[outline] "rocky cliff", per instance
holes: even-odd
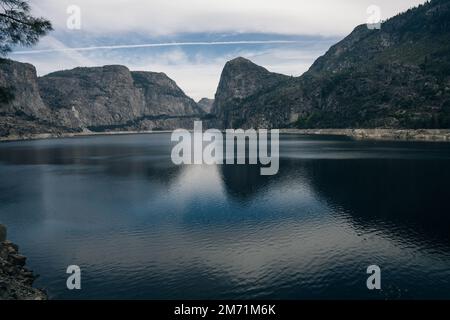
[[[300,77],[288,79],[282,78],[277,74],[261,71],[261,74],[250,70],[262,70],[244,59],[235,59],[225,66],[216,95],[215,114],[218,119],[224,119],[224,126],[241,127],[357,128],[450,128],[450,0],[434,0],[397,16],[383,23],[380,30],[369,30],[366,25],[358,26],[350,35],[334,46],[322,57],[317,60],[307,72]],[[235,79],[247,79],[247,81],[239,81]]]
[[[146,72],[130,72],[125,66],[103,66],[105,67],[82,68],[76,68],[72,70],[56,72],[40,78],[38,80],[41,95],[45,104],[57,114],[58,122],[63,125],[72,128],[85,128],[95,131],[109,130],[118,128],[153,129],[153,120],[193,117],[202,113],[194,101],[185,95],[175,82],[162,73]]]
[[[85,130],[97,131],[118,130],[136,130],[169,129],[190,126],[192,121],[186,120],[198,118],[204,113],[191,98],[187,97],[174,81],[162,73],[146,72],[130,72],[125,66],[110,66],[86,68],[76,68],[72,70],[60,71],[38,78],[34,66],[9,60],[1,60],[0,65],[0,136],[33,134],[38,133],[79,132]]]
[[[214,103],[214,99],[203,98],[197,102],[198,107],[205,113],[209,115],[212,111]]]
[[[350,35],[329,49],[327,53],[316,61],[306,73],[299,77],[291,77],[270,72],[246,59],[238,58],[228,62],[224,67],[214,100],[202,100],[197,104],[163,73],[143,72],[130,72],[125,66],[109,66],[61,71],[38,78],[33,66],[8,60],[0,60],[0,136],[21,136],[39,133],[57,134],[63,132],[169,129],[181,127],[191,128],[195,119],[207,120],[206,127],[316,128],[402,128],[417,129],[450,128],[450,0],[434,0],[383,22],[380,30],[371,30],[365,25],[358,26]]]
[[[40,95],[35,68],[29,64],[21,63],[10,60],[0,59],[0,136],[30,134],[34,134],[44,132],[54,132],[60,129],[55,125],[51,125],[50,121],[52,117],[51,111],[43,102]]]
[[[6,240],[6,228],[0,224],[0,300],[43,300],[48,299],[44,291],[32,287],[33,283],[36,278],[33,274],[25,265],[26,257],[20,255],[18,246],[9,241]]]
[[[239,57],[226,63],[222,72],[217,90],[215,96],[214,104],[212,110],[219,122],[223,128],[239,127],[247,121],[253,121],[248,117],[250,116],[242,106],[250,98],[260,93],[267,92],[271,90],[281,83],[287,81],[290,77],[283,75],[270,72],[266,69],[253,63],[245,58]]]

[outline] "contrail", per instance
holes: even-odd
[[[49,53],[56,52],[79,51],[85,51],[100,50],[104,49],[108,50],[115,49],[143,48],[154,47],[186,46],[203,46],[226,45],[241,45],[264,44],[289,44],[303,42],[298,40],[262,40],[258,41],[227,41],[205,42],[177,42],[157,43],[153,43],[130,45],[121,45],[101,46],[81,47],[69,48],[47,49],[38,50],[18,51],[12,52],[11,54],[19,55],[30,54]]]

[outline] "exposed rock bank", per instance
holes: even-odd
[[[36,278],[32,271],[25,266],[26,261],[26,257],[20,254],[18,246],[7,240],[6,239],[6,227],[0,224],[0,300],[43,300],[47,299],[46,293],[41,290],[37,289],[32,286]]]
[[[291,133],[307,135],[335,135],[348,136],[356,139],[379,140],[398,140],[421,141],[443,141],[450,142],[450,130],[446,129],[417,129],[419,130],[407,129],[400,130],[392,129],[282,129],[281,133]]]

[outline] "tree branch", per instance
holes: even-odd
[[[28,22],[24,21],[21,20],[8,15],[3,13],[0,13],[0,17],[3,17],[11,20],[28,26],[33,27],[34,25]]]

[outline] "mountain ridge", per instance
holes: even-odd
[[[0,136],[46,133],[95,131],[143,131],[159,129],[192,128],[194,120],[205,120],[205,127],[228,128],[279,128],[320,129],[324,128],[343,129],[349,128],[432,129],[450,128],[450,0],[432,0],[383,22],[380,30],[371,30],[365,25],[358,26],[346,37],[331,47],[323,56],[319,57],[303,75],[294,77],[271,72],[243,57],[238,57],[227,62],[223,69],[214,99],[203,99],[197,103],[186,95],[174,81],[161,72],[131,71],[125,66],[82,67],[54,72],[39,78],[33,65],[2,59],[0,63]]]
[[[192,126],[187,119],[197,119],[204,114],[200,107],[179,88],[173,80],[163,73],[142,71],[130,71],[127,67],[119,65],[108,65],[100,67],[80,67],[69,70],[57,71],[38,78],[34,66],[10,60],[1,60],[0,65],[0,86],[6,87],[10,84],[13,97],[0,103],[0,136],[46,133],[95,131],[171,129],[179,127]]]
[[[303,76],[292,78],[240,100],[231,100],[231,106],[215,109],[218,118],[226,117],[224,124],[233,127],[284,128],[288,127],[311,128],[450,128],[450,122],[450,19],[450,0],[433,0],[396,16],[384,22],[379,30],[371,30],[365,25],[357,26],[352,33],[330,48],[324,56],[318,58]],[[224,96],[220,84],[216,96]],[[222,76],[229,74],[226,64]],[[277,76],[268,74],[266,78],[274,78]]]

